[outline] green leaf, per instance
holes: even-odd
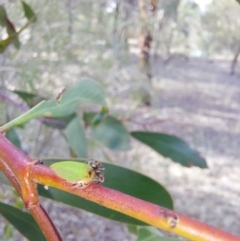
[[[240,4],[240,0],[236,0],[239,4]]]
[[[21,146],[21,142],[19,138],[15,129],[13,129],[9,130],[6,134],[6,138],[13,144],[17,147],[17,148],[22,149]]]
[[[64,129],[72,119],[76,117],[76,115],[75,113],[71,114],[71,115],[59,118],[43,118],[42,121],[44,124],[50,127],[58,129]],[[16,91],[12,91],[15,93],[25,101],[30,108],[34,107],[36,105],[42,101],[46,99],[38,95],[22,91],[14,90]]]
[[[60,117],[67,116],[73,114],[76,110],[79,104],[83,103],[88,102],[104,106],[106,106],[105,98],[103,90],[99,83],[93,80],[87,79],[83,79],[75,85],[60,95],[57,99],[53,100],[43,101],[38,104],[27,112],[8,123],[1,127],[0,131],[3,132],[8,130],[15,126],[19,125],[37,117]]]
[[[8,33],[10,39],[11,37],[11,41],[16,48],[19,49],[20,47],[20,42],[18,38],[18,33],[17,33],[13,24],[8,18],[4,19],[6,20],[7,33]]]
[[[4,52],[4,51],[7,47],[9,45],[12,43],[14,44],[17,49],[19,49],[20,45],[20,43],[18,39],[17,33],[13,24],[8,17],[7,13],[4,7],[2,6],[0,6],[0,25],[4,27],[6,27],[8,35],[9,35],[8,38],[0,41],[0,53]]]
[[[6,49],[11,43],[13,38],[11,35],[10,37],[6,38],[8,39],[0,40],[0,53],[3,53]]]
[[[178,239],[167,237],[161,236],[157,229],[152,227],[138,227],[138,237],[137,241],[178,241]]]
[[[7,26],[6,25],[6,23],[7,13],[5,9],[1,4],[0,7],[0,25],[3,27]]]
[[[45,125],[50,127],[53,128],[61,130],[66,128],[69,123],[76,117],[76,114],[74,113],[72,114],[64,117],[58,118],[43,118],[42,120]]]
[[[9,240],[9,239],[13,237],[13,226],[9,223],[8,222],[5,224],[4,231],[4,235],[5,239]]]
[[[78,116],[76,116],[68,125],[64,131],[65,136],[66,136],[68,144],[74,152],[78,157],[83,157],[83,158],[87,157],[87,141],[85,136],[85,132],[83,127]]]
[[[135,235],[138,235],[138,226],[130,224],[128,224],[127,227],[129,232]]]
[[[12,91],[15,93],[25,101],[30,108],[34,107],[36,105],[42,101],[46,99],[41,96],[34,94],[23,91],[15,90],[16,91]]]
[[[92,118],[91,124],[93,127],[97,127],[104,119],[106,116],[108,112],[108,109],[104,107],[103,107],[100,113],[96,114],[93,119]]]
[[[36,22],[37,19],[35,14],[29,5],[27,4],[23,1],[22,0],[22,4],[24,11],[24,13],[27,19],[33,22]]]
[[[4,229],[4,235],[5,239],[9,239],[8,240],[12,237],[13,237],[13,229],[12,225],[11,225],[8,223],[6,223]]]
[[[127,130],[123,124],[115,118],[111,116],[106,117],[96,126],[91,125],[95,117],[95,113],[84,113],[84,120],[90,125],[95,137],[97,138],[97,140],[105,146],[112,150],[117,151],[125,151],[130,149],[131,148],[130,143],[130,136]]]
[[[15,129],[13,129],[9,130],[6,134],[6,138],[19,149],[22,150],[21,146],[21,142],[19,138]],[[7,121],[10,121],[10,117],[8,112],[8,108],[7,107],[7,111],[6,115]]]
[[[24,236],[29,240],[32,241],[46,241],[46,240],[37,224],[30,214],[12,206],[6,204],[2,202],[0,202],[0,212],[2,216],[6,219]]]
[[[194,165],[203,168],[207,168],[207,165],[206,160],[199,155],[198,152],[188,146],[186,142],[175,136],[160,133],[146,132],[131,132],[131,135],[138,140],[147,145],[162,155],[170,158],[174,161],[179,163],[185,166],[189,167]]]
[[[170,195],[163,186],[148,177],[134,171],[118,166],[106,163],[104,163],[105,171],[105,180],[103,185],[113,189],[115,189],[125,193],[139,198],[171,209],[173,208],[173,203],[172,199]],[[39,192],[42,196],[85,210],[110,219],[126,223],[137,225],[146,225],[142,222],[115,211],[111,210],[92,202],[71,194],[50,187],[49,190],[45,190],[42,186],[39,185]],[[58,161],[81,161],[78,159],[65,159],[61,160],[57,159],[47,159],[42,161],[46,164],[50,165]],[[87,160],[80,160],[85,161]]]

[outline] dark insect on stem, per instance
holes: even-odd
[[[95,172],[96,176],[94,180],[94,182],[99,183],[103,183],[104,181],[104,177],[103,172],[104,168],[101,162],[94,160],[90,160],[88,163],[93,170]]]

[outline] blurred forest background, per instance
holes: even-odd
[[[93,141],[89,142],[91,156],[131,168],[148,175],[167,187],[174,199],[176,211],[180,212],[240,236],[240,190],[239,186],[240,160],[240,124],[239,120],[240,108],[240,65],[236,63],[240,50],[240,5],[234,0],[210,0],[206,1],[182,0],[59,0],[43,1],[32,0],[28,2],[37,15],[37,21],[24,30],[19,37],[21,45],[18,50],[12,45],[0,55],[0,122],[6,112],[13,118],[24,111],[25,105],[20,105],[17,96],[11,96],[11,103],[6,110],[1,103],[9,97],[4,94],[3,89],[17,89],[39,94],[47,98],[57,96],[62,89],[75,83],[82,77],[90,77],[98,81],[104,86],[111,114],[126,122],[131,128],[163,132],[181,137],[201,152],[208,162],[209,169],[186,168],[160,157],[148,148],[140,146],[136,141],[129,152],[113,152],[99,146]],[[125,225],[110,221],[92,214],[45,201],[48,210],[54,221],[66,240],[75,240],[75,236],[82,240],[136,240],[136,237],[129,234]],[[68,149],[58,132],[32,120],[26,129],[18,131],[25,151],[31,156],[40,158],[56,156],[69,157]],[[23,25],[25,21],[20,0],[0,1],[6,9],[9,17],[17,28]],[[12,199],[10,194],[1,187],[1,197]],[[4,223],[0,223],[0,238],[4,239]],[[11,240],[22,240],[16,231]],[[3,29],[0,33],[3,40],[7,34]]]

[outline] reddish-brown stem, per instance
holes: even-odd
[[[63,241],[57,230],[46,212],[40,204],[36,205],[35,205],[31,208],[29,208],[29,211],[32,215],[38,224],[48,241]]]
[[[44,185],[48,185],[77,195],[111,209],[118,211],[164,230],[168,231],[195,241],[240,241],[240,238],[225,232],[221,230],[203,223],[199,222],[188,217],[177,213],[162,207],[139,199],[109,188],[96,184],[92,184],[85,189],[76,189],[72,188],[72,185],[55,175],[55,174],[51,169],[46,166],[34,166],[32,169],[32,177],[35,181]]]
[[[44,185],[51,186],[77,195],[106,207],[120,212],[140,220],[149,224],[195,241],[240,241],[240,238],[213,227],[167,209],[157,205],[153,204],[105,187],[97,184],[92,184],[88,187],[84,189],[73,188],[71,183],[70,183],[56,175],[49,167],[42,165],[34,165],[34,162],[10,143],[6,139],[3,135],[0,135],[0,158],[11,171],[11,175],[6,176],[11,179],[12,173],[16,178],[17,182],[19,182],[24,200],[34,217],[40,225],[46,225],[48,222],[51,227],[51,232],[57,233],[56,232],[55,228],[44,213],[40,211],[37,201],[35,199],[37,195],[34,182]],[[49,234],[49,229],[43,226],[39,226],[47,232],[46,236],[49,240],[53,240],[53,234]],[[28,196],[32,194],[33,192],[33,197],[29,198]],[[59,236],[55,234],[55,238]],[[4,173],[6,168],[3,168]],[[59,238],[55,240],[60,240]]]
[[[0,170],[2,170],[4,174],[5,174],[8,179],[19,195],[20,197],[21,195],[21,189],[20,185],[18,181],[15,177],[11,170],[6,164],[3,160],[3,159],[0,158]]]
[[[38,199],[37,187],[36,183],[31,180],[30,172],[32,168],[36,163],[19,150],[13,145],[0,133],[0,168],[9,180],[23,200],[26,207],[30,212],[40,227],[45,236],[48,241],[62,241],[60,235],[51,221],[48,215],[40,205]]]

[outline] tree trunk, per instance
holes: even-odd
[[[230,75],[234,75],[235,73],[235,68],[237,64],[238,60],[238,57],[240,53],[240,45],[239,48],[238,48],[236,53],[235,54],[231,64],[231,68]]]
[[[152,35],[150,30],[147,26],[147,21],[149,17],[148,15],[153,15],[155,12],[157,8],[157,1],[155,0],[151,0],[149,4],[147,6],[146,1],[147,0],[138,0],[139,14],[140,19],[141,23],[141,27],[138,40],[139,42],[139,48],[140,52],[139,57],[139,61],[140,67],[144,70],[149,81],[151,81],[152,76],[151,72],[150,59],[150,53],[152,40]]]

